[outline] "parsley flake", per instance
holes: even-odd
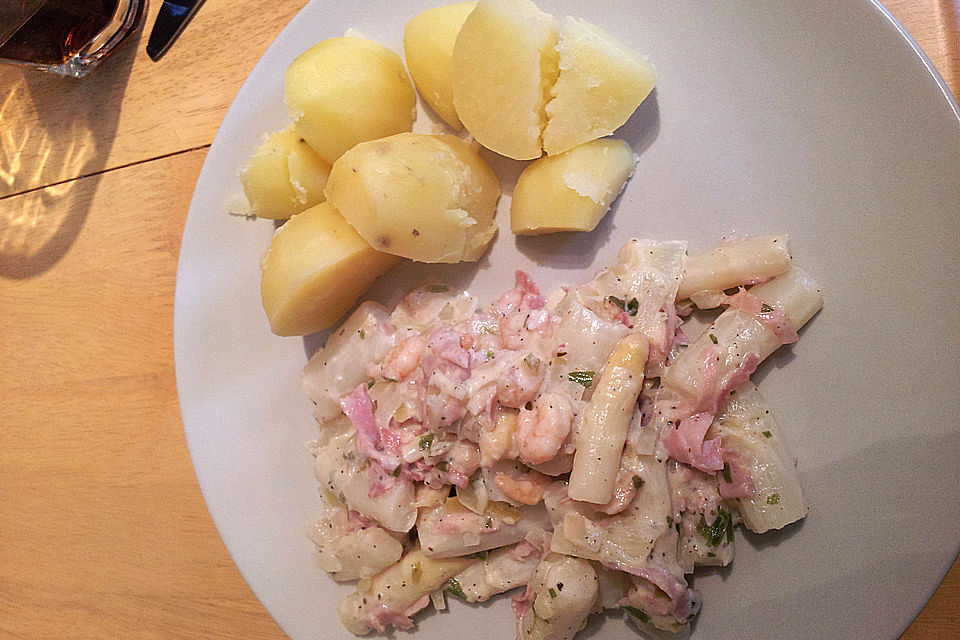
[[[569,373],[568,376],[569,380],[581,385],[586,388],[591,388],[595,374],[595,371],[587,371],[574,371]]]

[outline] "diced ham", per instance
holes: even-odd
[[[428,341],[428,345],[435,355],[442,359],[454,364],[463,369],[469,369],[470,365],[470,356],[469,351],[461,346],[461,338],[459,334],[446,327],[441,327],[434,331],[431,335]]]
[[[367,457],[375,457],[380,440],[380,434],[375,420],[373,403],[369,395],[365,384],[361,384],[350,394],[340,399],[339,403],[344,413],[352,423],[357,432],[357,443],[360,454]]]
[[[741,288],[737,293],[732,296],[723,295],[723,304],[727,304],[731,308],[740,310],[753,316],[773,331],[778,338],[781,344],[790,344],[798,340],[798,334],[790,319],[782,309],[766,304],[757,296]]]
[[[669,427],[662,441],[668,452],[673,459],[683,462],[704,471],[717,471],[723,468],[723,462],[720,455],[720,441],[716,438],[704,441],[704,437],[714,418],[713,414],[704,412],[695,414],[681,420],[678,426]]]

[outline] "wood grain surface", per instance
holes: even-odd
[[[176,395],[172,338],[173,297],[178,248],[192,189],[220,121],[241,84],[262,53],[306,1],[222,0],[208,3],[163,61],[153,64],[143,52],[146,37],[139,34],[82,83],[0,66],[0,639],[96,638],[277,639],[285,637],[244,583],[217,535],[198,489],[183,436]],[[890,0],[887,5],[919,42],[956,94],[960,85],[960,37],[955,0]],[[960,639],[960,566],[958,562],[902,639],[906,640]],[[160,5],[152,2],[147,26]]]

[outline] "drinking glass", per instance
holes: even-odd
[[[0,0],[0,63],[19,65],[68,76],[82,77],[140,25],[145,0]]]

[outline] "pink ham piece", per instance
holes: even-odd
[[[722,303],[751,315],[774,332],[781,344],[790,344],[798,340],[798,334],[792,322],[783,310],[766,304],[757,296],[752,294],[748,291],[742,289],[732,296],[723,295]]]
[[[339,403],[344,413],[352,423],[357,432],[357,443],[360,454],[366,457],[376,457],[377,448],[380,443],[380,434],[376,422],[373,405],[365,384],[361,384],[350,394],[340,399]]]
[[[428,345],[435,355],[463,369],[469,369],[470,365],[470,356],[469,351],[461,346],[461,338],[459,334],[446,327],[441,327],[433,332],[428,341]]]
[[[511,315],[518,312],[543,308],[546,300],[540,293],[529,274],[518,269],[515,273],[515,287],[501,296],[492,306],[503,315]]]
[[[681,420],[679,426],[669,427],[662,441],[671,458],[707,472],[714,472],[723,468],[723,462],[720,455],[720,441],[716,438],[704,441],[705,434],[713,422],[714,415],[710,413],[698,413]]]

